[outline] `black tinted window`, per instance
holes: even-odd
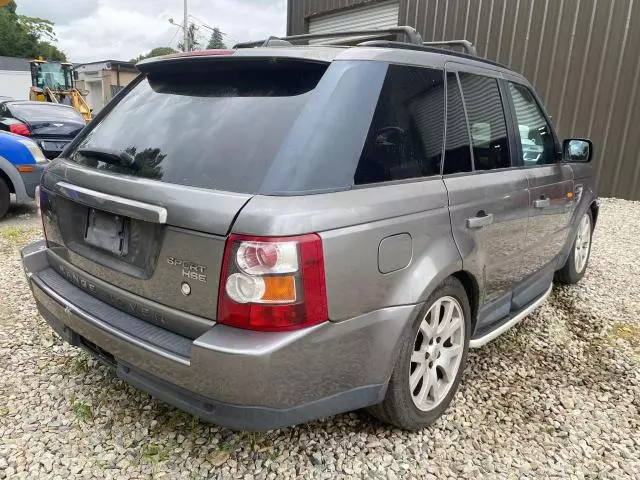
[[[519,132],[520,141],[522,152],[522,161],[525,166],[550,164],[556,162],[555,145],[554,139],[549,126],[533,95],[527,87],[509,82],[509,89],[513,101]]]
[[[440,174],[440,170],[444,129],[444,94],[443,71],[423,68],[390,65],[378,101],[377,105],[354,177],[355,184],[364,184],[436,175]]]
[[[448,174],[463,172],[469,172],[472,170],[471,149],[467,124],[462,99],[456,74],[449,72],[447,75],[447,119],[446,142],[446,148],[443,173]]]
[[[152,72],[123,97],[105,117],[78,143],[78,150],[105,150],[125,152],[134,158],[134,168],[121,165],[98,156],[82,154],[77,150],[70,155],[73,160],[94,168],[185,185],[238,192],[253,193],[257,192],[285,139],[326,68],[322,63],[291,64],[280,62],[240,65],[236,63],[214,69],[208,64],[193,65],[164,72]]]
[[[472,140],[475,170],[489,170],[501,168],[506,168],[511,166],[505,117],[497,80],[492,78],[460,72],[460,80],[468,117]]]

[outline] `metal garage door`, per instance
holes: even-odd
[[[341,12],[331,13],[310,19],[309,28],[309,33],[328,33],[338,31],[344,31],[360,29],[381,28],[396,26],[398,25],[399,4],[396,0],[392,2],[379,3],[371,6],[358,7]]]

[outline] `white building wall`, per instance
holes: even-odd
[[[29,100],[29,90],[31,86],[31,76],[29,71],[10,71],[0,70],[0,96],[8,96],[16,99],[25,100]]]

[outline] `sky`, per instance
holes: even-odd
[[[54,22],[58,41],[57,46],[66,53],[68,59],[75,63],[97,61],[109,59],[127,61],[158,46],[169,46],[176,48],[182,34],[180,28],[169,23],[169,17],[182,25],[184,0],[16,0],[18,14],[47,18]],[[225,42],[230,46],[237,42],[265,38],[271,35],[284,35],[286,30],[286,0],[188,0],[188,13],[194,16],[189,20],[198,25],[205,24],[212,27],[218,27],[225,35]],[[199,28],[199,36],[204,48],[212,32],[203,26]]]

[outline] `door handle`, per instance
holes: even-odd
[[[544,197],[534,201],[534,207],[537,208],[545,208],[550,206],[550,200],[548,197]]]
[[[479,211],[477,216],[467,219],[467,227],[471,229],[478,229],[489,225],[493,223],[494,218],[493,214],[487,214],[483,211]]]

